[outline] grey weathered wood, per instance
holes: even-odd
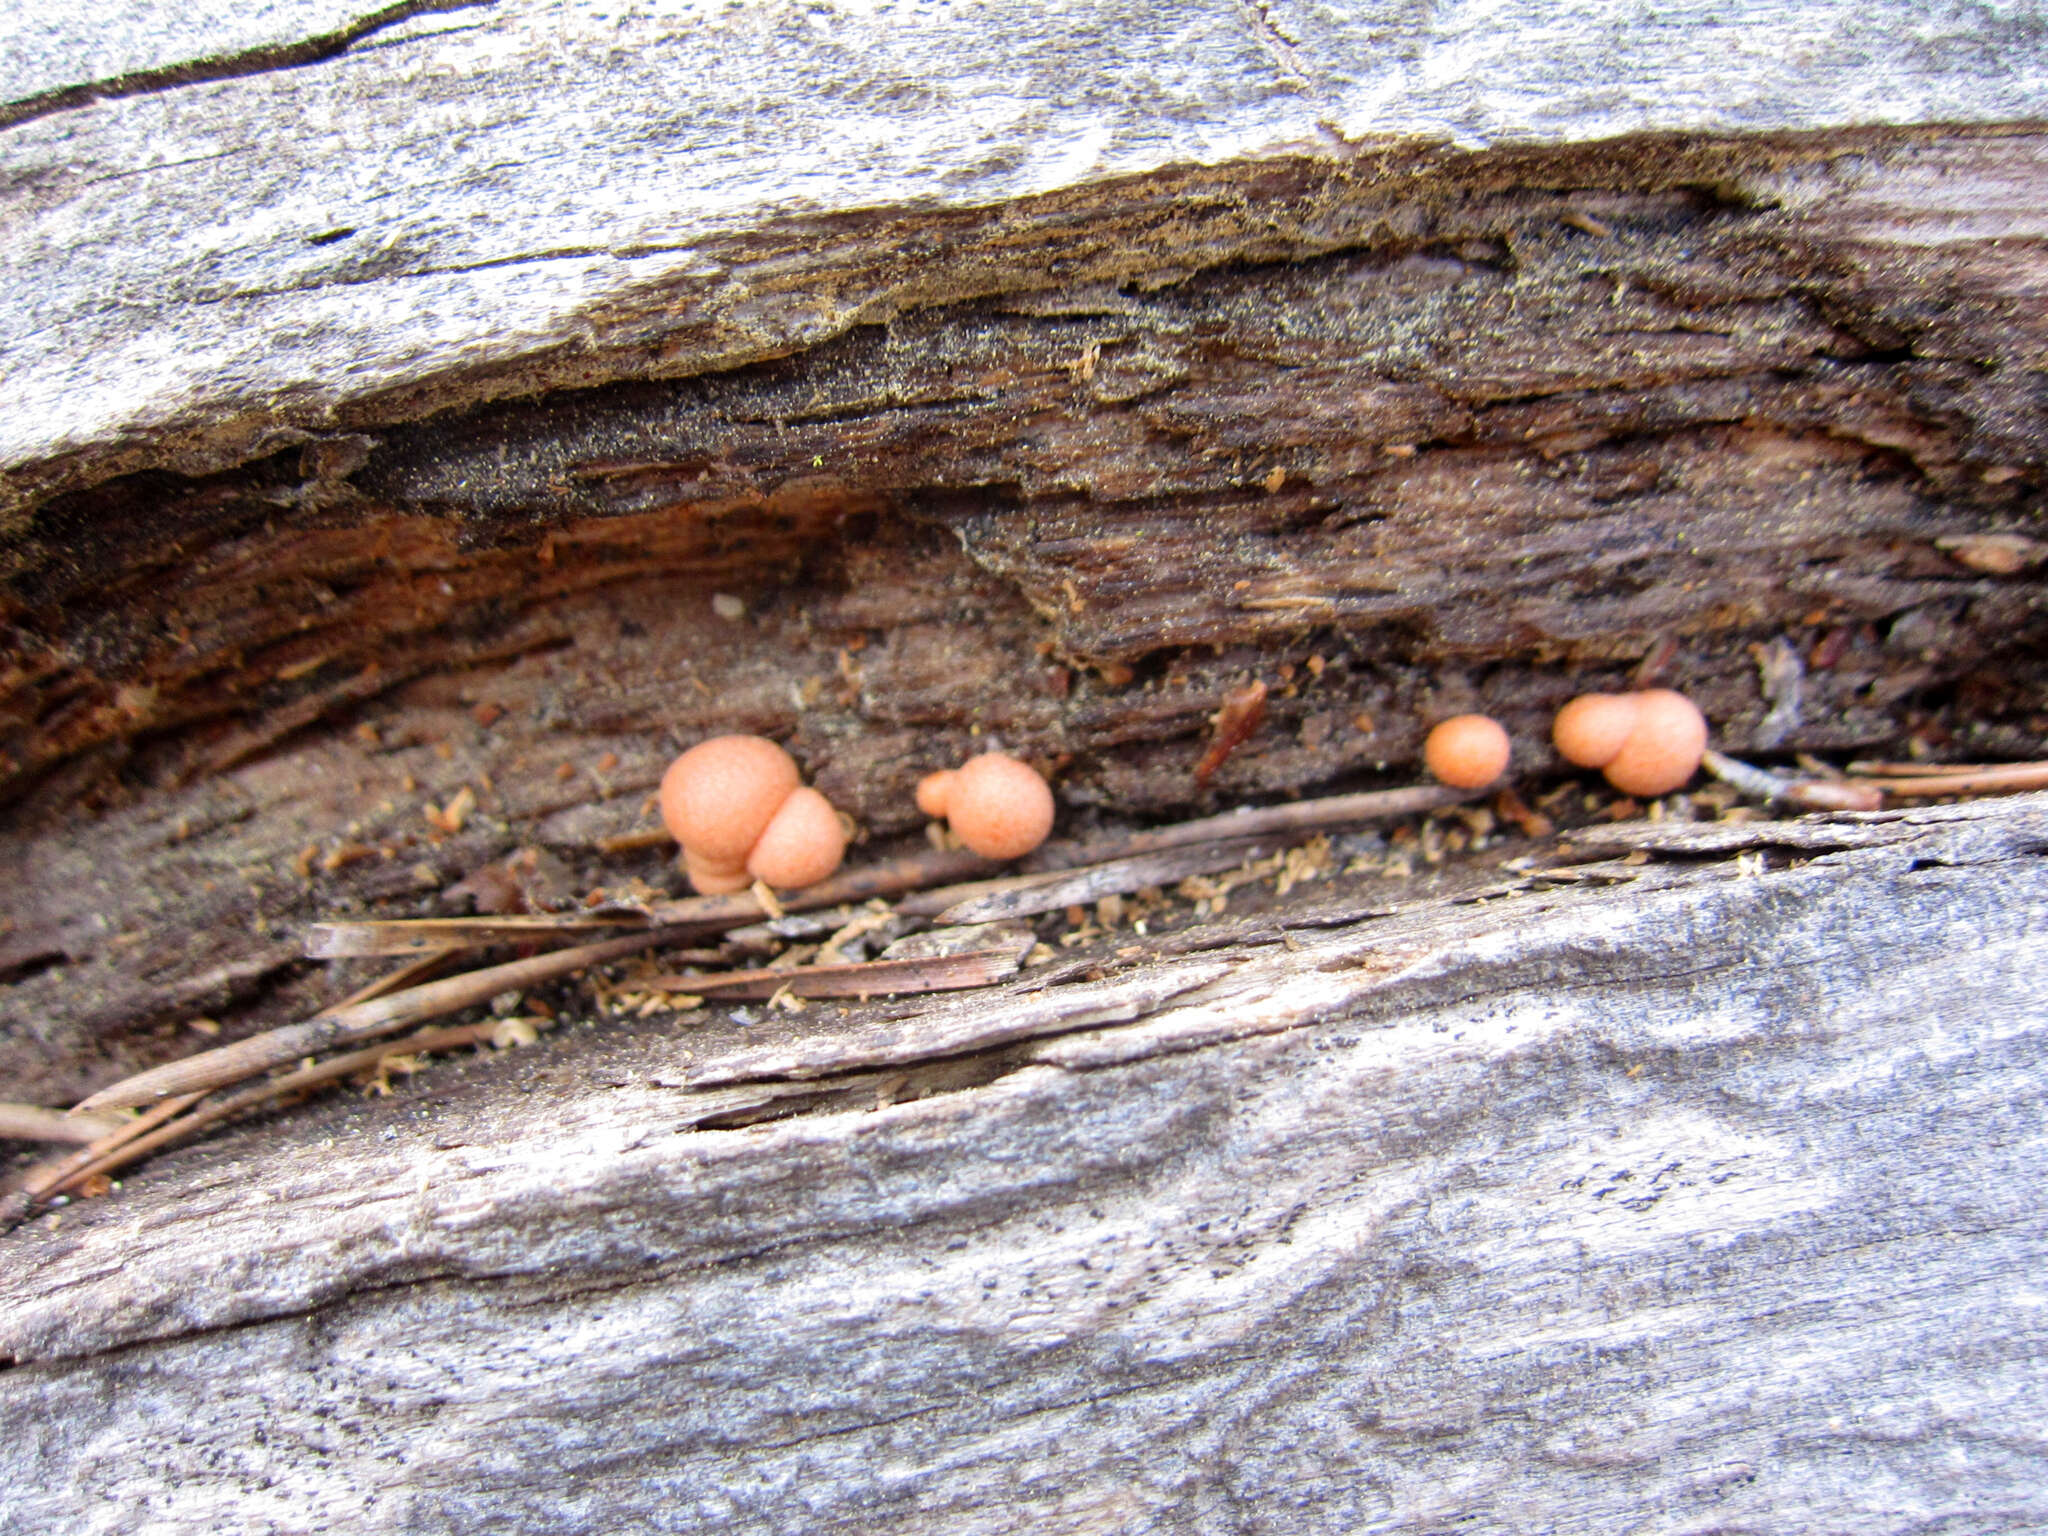
[[[991,1061],[977,1087],[849,1070],[855,1103],[743,1129],[689,1131],[700,1096],[667,1042],[564,1077],[522,1054],[488,1070],[532,1074],[529,1094],[455,1092],[431,1110],[369,1104],[178,1157],[111,1199],[18,1230],[0,1274],[0,1530],[242,1530],[1209,1531],[2026,1530],[2048,1521],[2048,1319],[2039,1302],[2048,1238],[2035,1195],[2048,1171],[2048,796],[1806,826],[1833,851],[1789,862],[1779,828],[1740,829],[1759,855],[1640,866],[1641,881],[1434,905],[1223,953],[1204,986]]]
[[[334,902],[396,904],[531,840],[571,858],[625,831],[679,732],[773,727],[883,829],[897,785],[985,723],[971,689],[1002,692],[1000,730],[1079,757],[1066,804],[1175,809],[1216,698],[1318,625],[1364,646],[1225,769],[1226,793],[1269,792],[1412,756],[1415,722],[1480,657],[1524,748],[1572,667],[1629,669],[1652,633],[1684,633],[1723,745],[1828,746],[1885,740],[1902,706],[2040,628],[2041,582],[1941,553],[2037,515],[2039,292],[2048,45],[2033,5],[1402,8],[1276,4],[625,7],[532,1],[465,8],[240,5],[185,19],[0,22],[0,495],[7,727],[76,728],[34,771],[244,709],[186,777],[145,766],[103,800],[57,782],[0,846],[3,882],[42,905],[0,932],[5,1060],[51,1099],[104,1082],[152,1024],[246,1000],[287,1016],[326,999],[293,973],[300,920]],[[0,1236],[0,1529],[933,1531],[2026,1530],[2048,1523],[2042,1307],[2048,808],[2031,801],[1770,828],[1658,827],[1583,842],[1653,859],[1466,883],[1455,900],[1370,880],[1035,973],[1005,998],[664,1022],[439,1070],[395,1102],[310,1106],[140,1169],[120,1192]],[[844,581],[738,628],[678,608],[658,581],[776,583],[789,559],[899,497],[948,530],[944,559],[907,536],[844,550]],[[1743,657],[1789,629],[1882,624],[1853,665],[1809,676],[1804,724]],[[736,506],[789,521],[750,566],[689,545],[688,476],[715,531]],[[422,846],[418,800],[490,782],[462,836]],[[619,559],[578,579],[528,550],[544,524]],[[650,398],[577,386],[790,361]],[[1166,634],[1197,683],[1116,690]],[[674,702],[675,658],[700,656],[717,702]],[[807,673],[853,689],[839,713],[789,702]],[[89,611],[110,579],[151,644]],[[433,413],[560,386],[497,418]],[[496,658],[487,699],[435,675]],[[1614,577],[1581,581],[1548,563],[1593,549]],[[1523,584],[1495,606],[1472,600],[1490,564]],[[1987,751],[2034,746],[2021,703]],[[834,648],[886,632],[855,680]],[[307,728],[361,705],[368,738]],[[515,617],[474,643],[464,625],[502,601]],[[1196,598],[1145,573],[1206,574]]]
[[[1304,157],[1372,172],[1388,146],[1406,158],[1504,144],[1570,145],[1650,130],[1754,133],[2048,118],[2048,46],[2031,3],[1932,13],[1914,2],[1696,5],[1523,5],[1426,11],[1363,0],[1338,5],[1001,0],[971,5],[630,7],[590,0],[511,0],[396,19],[338,54],[291,68],[257,68],[273,52],[413,7],[229,7],[218,19],[173,24],[105,8],[19,8],[0,53],[0,96],[18,103],[211,59],[251,59],[245,71],[28,117],[3,130],[5,266],[0,295],[2,533],[42,494],[155,463],[193,471],[463,399],[774,356],[908,306],[1077,278],[1169,274],[1245,254],[1329,249],[1369,228],[1334,204],[1323,224],[1236,220],[1228,175],[1203,198],[1179,168]],[[1120,202],[1153,211],[1112,247],[1059,249],[1077,214]]]

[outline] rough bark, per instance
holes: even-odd
[[[464,876],[521,844],[547,850],[561,891],[675,878],[659,852],[612,855],[677,744],[719,729],[776,734],[880,846],[914,828],[908,786],[991,735],[1054,766],[1068,826],[1406,776],[1432,716],[1482,706],[1509,723],[1526,776],[1548,776],[1547,713],[1572,692],[1648,679],[1685,685],[1730,751],[2043,756],[2048,43],[2026,9],[1575,7],[1569,29],[1530,14],[1263,5],[728,8],[699,16],[538,4],[217,9],[180,32],[3,23],[0,483],[0,1097],[58,1104],[195,1044],[195,1014],[237,1033],[308,1013],[352,980],[299,959],[306,919],[448,909]],[[120,1194],[0,1237],[0,1529],[252,1528],[893,1530],[2024,1529],[2041,1524],[2038,1270],[2044,811],[2034,803],[1772,829],[1650,828],[1660,859],[1562,884],[1489,868],[1407,884],[1363,875],[1096,945],[992,998],[573,1028],[538,1056],[444,1068],[397,1102],[305,1108],[160,1162]],[[1211,712],[1248,677],[1269,683],[1267,726],[1197,785]]]
[[[1606,875],[1352,919],[1404,887],[1319,885],[1267,917],[1153,937],[1130,973],[925,1010],[908,1033],[815,1008],[760,1045],[729,1025],[587,1038],[435,1081],[427,1096],[311,1111],[179,1158],[108,1203],[18,1232],[0,1291],[5,1530],[244,1530],[1210,1531],[2027,1530],[2048,1519],[2040,1223],[2048,974],[2048,796],[2015,803],[1800,824],[1618,829],[1659,858]],[[779,1103],[809,1112],[722,1131]]]

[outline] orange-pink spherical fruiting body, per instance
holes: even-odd
[[[664,775],[659,798],[664,821],[683,847],[683,866],[694,888],[705,895],[733,893],[757,881],[787,889],[810,885],[830,876],[844,858],[846,834],[836,812],[821,793],[802,786],[796,764],[780,746],[760,736],[723,736],[698,744],[675,760]]]
[[[1041,845],[1052,828],[1055,814],[1053,795],[1044,778],[1027,764],[1002,754],[984,754],[971,759],[955,773],[947,794],[947,817],[952,830],[970,850],[986,858],[1002,860],[1017,858]]]
[[[845,832],[831,803],[816,789],[801,787],[788,794],[751,851],[745,865],[748,874],[772,887],[795,889],[815,884],[832,874],[843,860],[846,843]]]
[[[707,868],[739,869],[779,808],[801,781],[796,764],[779,745],[762,737],[733,735],[712,738],[686,751],[671,764],[661,781],[660,804],[663,819],[673,836]]]
[[[1702,713],[1687,697],[1672,690],[1653,689],[1633,695],[1638,707],[1635,726],[1622,748],[1602,769],[1609,782],[1623,793],[1639,797],[1651,797],[1676,791],[1691,779],[1701,763],[1709,732]]]
[[[1553,723],[1553,740],[1560,754],[1579,767],[1602,768],[1622,751],[1638,719],[1640,695],[1593,693],[1576,697],[1560,709]]]
[[[684,868],[693,888],[702,895],[728,894],[746,889],[753,881],[744,866],[731,866],[704,862],[694,851],[686,847],[683,851]]]
[[[952,788],[956,775],[956,770],[939,770],[920,779],[915,792],[916,804],[923,814],[934,819],[943,819],[947,816]]]
[[[1490,717],[1479,714],[1467,714],[1446,719],[1432,729],[1425,741],[1423,752],[1426,767],[1442,784],[1461,789],[1481,789],[1497,780],[1507,768],[1511,749],[1506,729]]]

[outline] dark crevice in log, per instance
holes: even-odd
[[[319,438],[210,476],[151,469],[46,504],[0,598],[0,794],[12,796],[0,869],[29,899],[0,957],[71,956],[0,991],[0,1063],[60,1097],[162,1053],[145,1031],[261,994],[248,1026],[307,1000],[287,965],[297,923],[360,910],[403,912],[522,842],[554,849],[587,885],[662,867],[602,861],[603,840],[646,828],[645,798],[676,747],[718,729],[786,739],[818,785],[878,836],[910,828],[909,785],[990,737],[1056,764],[1067,814],[1163,814],[1400,776],[1432,716],[1483,707],[1510,725],[1525,772],[1548,771],[1547,714],[1581,688],[1678,681],[1702,703],[1728,751],[1903,750],[1909,740],[1974,756],[2035,754],[2048,708],[2041,570],[1969,565],[1955,541],[2037,533],[2044,442],[2037,242],[1918,238],[1928,220],[2005,217],[1999,198],[2038,183],[2041,139],[1981,136],[1930,147],[1880,135],[1855,175],[1787,145],[1795,170],[1733,175],[1734,149],[1695,141],[1439,159],[1393,192],[1365,167],[1191,173],[1121,190],[1132,201],[1249,177],[1191,210],[1190,267],[1165,276],[1074,260],[1032,292],[924,295],[846,317],[829,339],[689,377],[624,380],[427,414],[450,398],[359,404]],[[1203,787],[1194,774],[1226,696],[1265,682],[1268,718]],[[468,784],[480,809],[454,836],[422,814]],[[1795,659],[1798,707],[1767,689],[1758,647]],[[980,215],[942,215],[960,262],[995,228]],[[878,227],[851,215],[834,226],[853,250]],[[714,615],[714,591],[744,599],[743,621]],[[1957,215],[1955,183],[1987,201]]]

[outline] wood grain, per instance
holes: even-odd
[[[1770,132],[2048,118],[2040,40],[2017,13],[1933,15],[1903,0],[1844,10],[1762,4],[1645,13],[1629,0],[1604,0],[1562,28],[1542,9],[1400,15],[1364,3],[1248,9],[1229,0],[920,6],[623,10],[594,0],[305,8],[286,19],[250,0],[206,21],[143,25],[94,12],[21,14],[4,48],[12,271],[0,313],[0,367],[18,404],[0,427],[8,516],[48,492],[158,463],[188,473],[354,433],[363,404],[389,419],[472,397],[731,364],[807,346],[867,318],[977,291],[1042,288],[1048,268],[1109,281],[1156,265],[1125,240],[1074,239],[1075,220],[1132,177],[1307,151],[1338,165],[1379,145],[1569,144],[1649,131]],[[1194,263],[1294,241],[1193,199],[1170,237]]]
[[[2042,1176],[2048,796],[1890,817],[1809,819],[1820,859],[1649,864],[1640,883],[1427,907],[1224,955],[1229,982],[1003,1058],[985,1083],[870,1109],[844,1107],[731,1131],[681,1131],[694,1101],[650,1052],[592,1078],[546,1074],[522,1096],[444,1090],[427,1106],[373,1105],[181,1157],[111,1200],[18,1230],[0,1272],[0,1459],[14,1493],[0,1529],[92,1528],[90,1509],[166,1531],[215,1529],[224,1499],[247,1528],[482,1529],[972,1530],[1609,1531],[1651,1524],[1817,1530],[2020,1529],[2042,1521],[2043,1322],[2031,1296],[2048,1244],[2031,1192]]]
[[[1572,691],[1661,681],[1693,692],[1729,753],[2039,759],[2048,722],[2048,585],[2038,564],[2048,277],[2048,37],[2024,5],[1505,6],[981,0],[971,4],[232,3],[198,10],[14,7],[0,35],[0,1074],[9,1098],[57,1105],[209,1042],[307,1017],[368,976],[305,965],[305,923],[518,910],[514,861],[548,909],[672,892],[648,796],[678,746],[724,729],[774,734],[887,858],[918,834],[910,784],[995,739],[1053,773],[1067,835],[1405,781],[1432,718],[1482,708],[1508,724],[1529,798],[1552,786],[1548,713]],[[235,1125],[0,1236],[0,1531],[1400,1532],[2025,1531],[2048,1526],[2042,1273],[2048,808],[2042,798],[1758,825],[1673,820],[1579,834],[1566,869],[1362,865],[1192,921],[1098,936],[985,998],[700,1009],[602,1029],[579,1004],[537,1048]],[[1224,700],[1262,685],[1268,713],[1203,787],[1194,777]]]

